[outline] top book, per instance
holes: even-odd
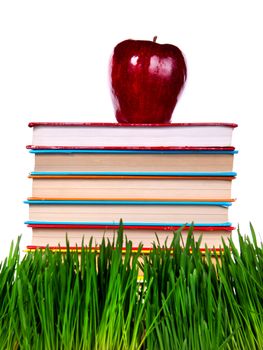
[[[121,148],[178,148],[182,149],[201,148],[231,148],[231,142],[233,129],[238,126],[233,123],[182,123],[160,124],[132,124],[110,123],[65,123],[33,122],[28,125],[33,128],[33,137],[32,144],[27,148]]]

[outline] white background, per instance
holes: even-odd
[[[80,1],[0,0],[0,109],[1,127],[0,131],[1,153],[1,205],[0,260],[7,255],[11,240],[22,234],[21,250],[31,241],[31,231],[23,223],[28,217],[28,207],[22,202],[31,192],[31,183],[27,176],[33,166],[33,156],[28,153],[24,146],[31,143],[31,131],[26,124],[31,121],[44,121],[115,122],[108,84],[108,63],[112,50],[117,43],[128,38],[150,40],[157,34],[159,43],[170,43],[178,46],[185,53],[188,69],[187,84],[173,115],[173,122],[234,122],[240,125],[235,131],[233,143],[240,152],[236,157],[235,166],[238,176],[233,185],[233,197],[238,198],[230,211],[230,219],[234,225],[240,225],[242,234],[248,234],[251,220],[260,238],[262,213],[261,206],[262,120],[263,116],[262,99],[263,63],[262,40],[263,27],[261,1],[224,1],[195,1],[144,1],[140,0],[126,1]]]

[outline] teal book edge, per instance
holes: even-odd
[[[30,149],[28,153],[39,154],[83,154],[81,153],[88,154],[215,154],[213,155],[220,154],[236,154],[239,152],[236,150],[120,150],[114,149],[116,150],[112,150],[84,149],[86,150],[80,149],[43,149],[35,150]]]
[[[29,174],[32,176],[165,176],[191,176],[189,177],[198,176],[202,176],[211,177],[215,176],[230,177],[234,177],[238,174],[235,172],[36,172],[34,171]]]
[[[24,222],[25,224],[30,225],[44,225],[42,224],[51,225],[88,225],[93,226],[91,225],[97,226],[95,225],[106,226],[113,226],[119,225],[119,221],[118,223],[114,222],[83,222],[61,221],[35,221],[29,220]],[[159,226],[190,226],[193,224],[191,223],[182,223],[172,222],[159,223],[137,222],[125,222],[125,226],[137,226],[135,227],[142,226],[154,226],[152,227]],[[225,222],[221,223],[202,223],[194,224],[195,227],[223,227],[221,226],[228,227],[232,225],[232,223],[230,222]]]
[[[215,202],[201,201],[147,201],[143,200],[139,201],[138,200],[134,201],[128,200],[27,200],[23,203],[34,205],[58,205],[56,204],[65,205],[181,205],[185,206],[189,205],[202,206],[218,206],[227,207],[231,206],[232,202],[223,202],[217,201]]]

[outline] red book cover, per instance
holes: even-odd
[[[195,123],[171,123],[153,124],[149,124],[115,123],[93,122],[31,122],[27,125],[30,127],[43,126],[76,126],[101,127],[99,126],[106,127],[186,127],[191,126],[189,127],[200,126],[221,126],[233,128],[237,127],[238,125],[234,123],[222,123],[218,122],[212,123],[203,122]]]
[[[48,228],[53,229],[60,228],[71,229],[69,228],[92,229],[116,229],[116,231],[119,227],[119,225],[85,225],[65,224],[29,224],[26,226],[33,228]],[[141,225],[125,226],[124,224],[123,229],[126,230],[140,229],[145,230],[152,230],[150,231],[156,230],[175,231],[182,227],[180,226],[153,226]],[[216,231],[221,230],[226,231],[230,231],[234,230],[234,227],[230,226],[195,226],[194,225],[193,230],[204,231]],[[190,228],[191,227],[186,225],[185,228],[186,230]]]
[[[62,252],[62,253],[66,252],[68,248],[64,246],[46,246],[28,245],[26,250],[29,252],[33,252],[36,250],[43,250],[48,249],[54,252]],[[212,254],[216,254],[217,255],[221,253],[219,252],[223,252],[223,248],[207,248],[208,252],[209,250]],[[154,247],[142,247],[141,250],[140,250],[142,254],[148,254],[155,249],[152,248]],[[72,252],[77,252],[81,253],[82,247],[78,247],[70,246],[69,249]],[[98,252],[100,251],[99,246],[97,247],[91,247],[92,252]],[[206,248],[199,248],[200,252],[205,255],[206,249]],[[138,251],[138,247],[132,247],[132,252],[136,252]],[[173,250],[168,248],[160,248],[163,250],[173,252]],[[124,253],[126,252],[126,248],[124,247],[123,246],[122,251]],[[85,246],[84,249],[87,247],[87,250],[91,249],[87,246]],[[191,248],[190,250],[190,254],[192,252]]]

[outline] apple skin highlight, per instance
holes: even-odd
[[[168,44],[160,44],[155,42],[156,36],[153,41],[135,40],[125,40],[116,45],[113,52],[110,63],[110,78],[112,99],[116,118],[119,123],[153,124],[167,123],[171,122],[172,114],[185,83],[187,75],[187,69],[184,57],[180,49],[174,45]]]

